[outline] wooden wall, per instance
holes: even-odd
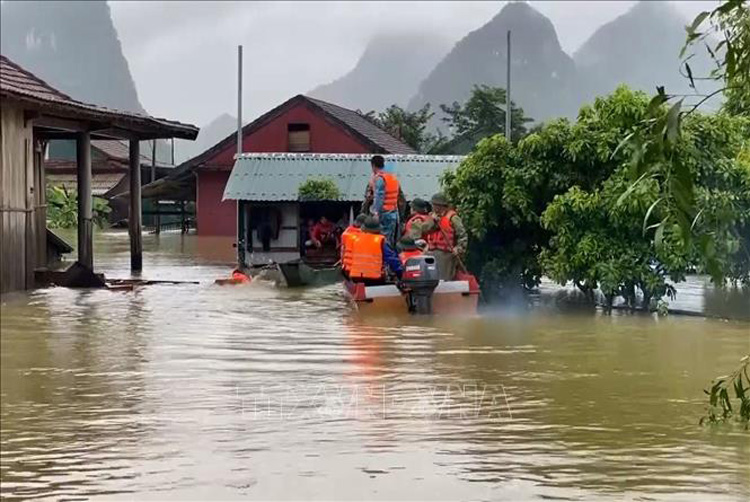
[[[4,100],[0,109],[0,222],[0,292],[5,292],[33,287],[33,275],[39,255],[36,244],[42,240],[37,230],[36,206],[43,206],[44,190],[35,186],[41,176],[41,166],[38,165],[39,173],[35,172],[32,124],[25,124],[23,108]],[[44,226],[40,232],[46,232]]]

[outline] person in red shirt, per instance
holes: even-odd
[[[314,225],[311,232],[311,243],[313,247],[320,248],[327,244],[332,244],[334,247],[337,246],[336,231],[336,226],[323,215],[318,222]]]

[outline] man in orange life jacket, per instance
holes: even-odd
[[[434,212],[435,222],[431,230],[427,235],[429,254],[435,256],[438,267],[439,275],[441,280],[452,280],[455,275],[459,259],[466,251],[468,243],[468,237],[461,220],[455,211],[451,208],[445,194],[439,193],[434,195],[431,200]]]
[[[395,246],[399,221],[398,204],[398,199],[400,187],[398,180],[394,174],[386,172],[384,168],[385,164],[384,158],[380,155],[376,155],[371,158],[372,176],[370,182],[372,186],[373,202],[370,208],[370,213],[378,218],[381,227],[381,231],[391,246]]]
[[[415,198],[411,203],[411,214],[404,227],[403,237],[407,237],[413,240],[425,239],[427,234],[434,225],[434,221],[432,217],[429,213],[430,208],[428,202],[419,198]]]
[[[343,271],[346,273],[351,265],[351,257],[353,242],[361,232],[361,227],[364,223],[367,217],[363,214],[359,214],[350,226],[345,229],[341,236],[341,262]]]
[[[351,241],[351,256],[346,275],[353,281],[368,284],[382,284],[385,278],[385,270],[388,270],[400,279],[403,268],[398,256],[382,234],[380,225],[375,217],[371,216],[366,218],[360,234],[356,234],[356,238]]]

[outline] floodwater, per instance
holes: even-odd
[[[404,316],[360,317],[350,309],[337,285],[319,290],[283,290],[259,281],[245,287],[215,287],[210,281],[228,274],[226,242],[166,234],[145,237],[144,277],[202,281],[197,285],[148,286],[132,292],[80,291],[55,288],[2,298],[0,490],[5,498],[250,499],[655,500],[747,500],[750,495],[750,434],[733,427],[708,428],[697,426],[705,404],[702,391],[714,376],[730,371],[750,348],[750,323],[675,316],[664,319],[630,315],[562,314],[545,308],[528,312],[489,312],[477,318],[423,319]],[[107,232],[96,237],[97,268],[111,277],[126,277],[129,259],[126,233]],[[701,308],[724,303],[695,282],[685,296]]]

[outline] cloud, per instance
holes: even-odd
[[[243,43],[245,52],[245,118],[255,117],[295,94],[302,93],[342,75],[353,67],[371,38],[384,32],[417,30],[437,33],[453,42],[486,23],[501,9],[504,2],[197,2],[110,2],[114,22],[136,83],[141,101],[150,113],[205,124],[223,112],[236,113],[236,46]],[[562,47],[571,54],[600,25],[625,12],[634,2],[559,1],[530,3],[555,23]],[[687,2],[677,6],[690,16],[713,2]],[[383,78],[388,78],[388,68],[383,68]]]

